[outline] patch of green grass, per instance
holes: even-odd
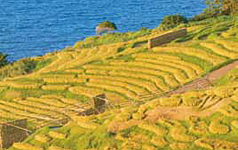
[[[230,124],[233,120],[234,122],[234,118],[229,117],[225,116],[218,112],[215,113],[210,116],[204,118],[206,121],[210,123],[212,120],[217,119],[221,120],[223,124],[228,126],[230,127],[230,131],[226,134],[214,134],[209,132],[209,135],[208,133],[207,137],[212,138],[224,140],[232,142],[238,142],[238,130]]]
[[[232,78],[233,74],[238,74],[238,69],[234,69],[228,72],[228,73],[217,80],[215,81],[214,85],[216,86],[220,86],[225,85],[229,83],[233,82],[234,79]]]
[[[198,43],[194,44],[193,43],[192,47],[197,49],[205,51],[211,54],[222,58],[229,59],[229,58],[219,54],[215,53],[210,49],[202,46]]]
[[[179,56],[182,60],[195,64],[199,66],[206,72],[208,72],[212,67],[213,69],[213,67],[212,63],[206,61],[195,56],[188,55],[180,53],[163,52],[162,52],[158,52],[161,53],[168,54],[174,56]]]
[[[64,91],[62,95],[67,98],[74,99],[75,99],[81,102],[85,103],[89,101],[89,98],[83,95],[74,94],[68,91],[65,91],[65,93]]]
[[[149,33],[153,30],[147,29],[143,30],[137,31],[136,32],[118,33],[109,33],[102,36],[94,36],[86,38],[83,42],[81,41],[77,42],[74,46],[74,49],[83,48],[90,48],[104,44],[108,44],[112,43],[123,42],[136,39],[136,38],[151,34]]]
[[[46,59],[42,60],[44,61],[39,61],[33,71],[35,72],[38,71],[48,65],[53,62],[54,59],[52,58],[48,58]]]
[[[133,61],[136,59],[130,54],[128,55],[117,55],[119,56],[114,59],[115,60],[124,60],[126,62]]]
[[[225,66],[234,62],[234,61],[238,61],[236,60],[232,60],[230,59],[226,61],[216,66],[215,66],[211,69],[208,71],[211,72],[217,70]]]

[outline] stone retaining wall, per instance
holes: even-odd
[[[164,44],[169,43],[174,40],[180,37],[182,37],[186,35],[187,33],[187,29],[183,29],[173,32],[168,33],[154,38],[148,40],[148,49],[150,49],[154,47],[160,46]]]

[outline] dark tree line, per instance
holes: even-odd
[[[219,15],[238,15],[238,0],[206,0],[206,5],[207,3],[208,7],[209,8],[205,9],[205,13],[207,13]]]

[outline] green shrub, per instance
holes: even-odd
[[[178,25],[183,23],[187,23],[188,21],[184,16],[180,15],[167,15],[169,16],[165,16],[162,22],[159,27],[159,28],[163,30],[172,28]]]
[[[196,15],[189,20],[192,21],[200,21],[210,18],[214,17],[215,16],[209,13],[203,13],[205,12],[201,13],[198,13],[200,14]]]
[[[238,9],[238,0],[206,0],[206,3],[208,7],[205,10],[205,12],[219,13],[221,15],[237,15]]]
[[[36,67],[37,63],[36,61],[29,58],[24,58],[26,59],[22,59],[13,63],[9,64],[5,66],[0,69],[0,80],[1,80],[8,77],[14,77],[16,76],[23,75],[31,73],[34,69]]]
[[[109,44],[114,43],[124,42],[137,39],[137,38],[151,34],[152,30],[150,29],[143,29],[135,32],[117,33],[111,33],[105,34],[101,36],[93,36],[85,38],[85,40],[84,41],[80,41],[76,43],[73,47],[75,49],[86,48],[90,48],[101,45],[105,44]]]
[[[97,26],[100,28],[109,28],[115,30],[118,28],[116,27],[115,23],[108,21],[106,21],[101,23]]]
[[[100,35],[104,33],[108,33],[110,31],[117,30],[117,28],[115,24],[115,23],[108,21],[106,21],[101,23],[96,27],[96,31],[97,35]]]
[[[190,19],[190,21],[199,21],[204,20],[210,18],[212,18],[224,15],[238,15],[238,0],[205,0],[205,4],[207,5],[207,8],[203,10],[205,11],[197,15]]]

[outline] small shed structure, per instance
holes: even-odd
[[[20,142],[24,140],[28,137],[28,131],[24,129],[28,128],[27,127],[27,119],[22,119],[20,120],[14,120],[16,121],[1,123],[0,121],[0,150],[2,149],[11,147],[15,142]]]

